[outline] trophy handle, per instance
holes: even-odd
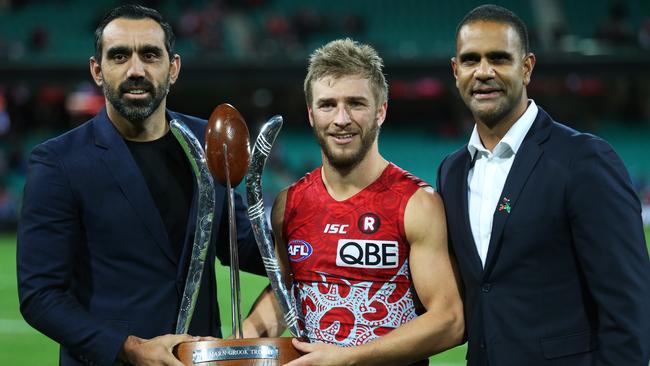
[[[198,140],[191,131],[182,121],[174,119],[170,123],[170,127],[173,134],[179,142],[188,159],[196,177],[198,192],[198,201],[197,222],[189,268],[176,325],[176,334],[187,334],[196,303],[210,240],[215,202],[215,196],[213,180],[208,168],[205,154]]]
[[[264,166],[269,155],[273,144],[283,124],[283,118],[276,114],[263,125],[252,150],[251,159],[246,176],[246,185],[247,201],[249,206],[248,212],[255,238],[259,248],[270,283],[284,316],[287,327],[293,336],[299,338],[304,338],[298,324],[298,308],[295,304],[287,288],[286,283],[275,253],[272,237],[266,218],[262,196],[261,178]]]

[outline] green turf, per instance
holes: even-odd
[[[58,346],[53,342],[33,329],[23,321],[19,312],[16,285],[15,254],[15,235],[1,235],[0,240],[0,356],[3,365],[39,366],[44,365],[55,365],[58,361]],[[252,304],[256,295],[265,287],[268,282],[265,278],[247,274],[242,275],[242,306],[245,314]],[[227,269],[223,267],[217,267],[217,274],[219,286],[218,296],[221,307],[223,323],[230,323],[230,295]],[[465,346],[460,346],[431,358],[430,365],[438,365],[455,366],[464,364]],[[650,228],[646,228],[646,242],[650,253]],[[230,326],[224,326],[224,336],[231,333]]]
[[[32,328],[24,322],[20,314],[18,305],[15,262],[15,236],[6,236],[0,236],[0,356],[3,360],[1,364],[10,365],[54,365],[58,363],[58,345]]]

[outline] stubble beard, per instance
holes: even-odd
[[[349,172],[361,162],[365,158],[379,134],[379,125],[375,119],[374,123],[366,133],[361,135],[361,145],[357,151],[349,154],[336,154],[330,147],[327,142],[327,132],[325,131],[321,132],[313,129],[314,134],[328,162],[332,167],[341,172]]]

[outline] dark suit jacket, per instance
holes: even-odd
[[[457,259],[462,277],[468,342],[468,364],[497,366],[516,365],[586,365],[647,366],[650,355],[650,267],[641,220],[639,200],[632,187],[627,171],[618,156],[606,142],[592,135],[580,133],[554,121],[540,108],[536,119],[517,153],[499,200],[509,199],[511,210],[495,208],[492,232],[484,270],[471,233],[468,212],[468,172],[473,162],[466,146],[450,155],[441,163],[438,173],[438,188],[445,202],[450,242]]]
[[[36,147],[31,155],[18,234],[17,251],[17,268],[21,312],[30,325],[61,344],[61,365],[95,364],[111,366],[128,334],[149,338],[174,332],[194,235],[196,215],[196,192],[190,210],[185,244],[180,260],[175,257],[160,215],[139,169],[124,141],[103,110],[91,120],[77,128]],[[202,277],[201,289],[189,332],[194,335],[221,335],[214,269],[215,255],[228,264],[228,232],[225,188],[216,183],[216,203],[212,240]],[[264,270],[241,199],[237,197],[236,211],[241,269],[263,274]],[[168,119],[181,119],[202,141],[207,121],[167,111]]]

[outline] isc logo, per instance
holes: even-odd
[[[396,268],[399,261],[398,242],[394,241],[368,240],[356,239],[342,239],[338,241],[336,264],[343,267],[368,268]]]
[[[288,251],[289,259],[294,262],[299,262],[304,260],[308,258],[312,254],[313,250],[312,246],[307,242],[303,240],[292,240],[288,245]]]
[[[345,224],[327,224],[323,232],[325,233],[336,234],[346,234],[349,227],[349,225]]]

